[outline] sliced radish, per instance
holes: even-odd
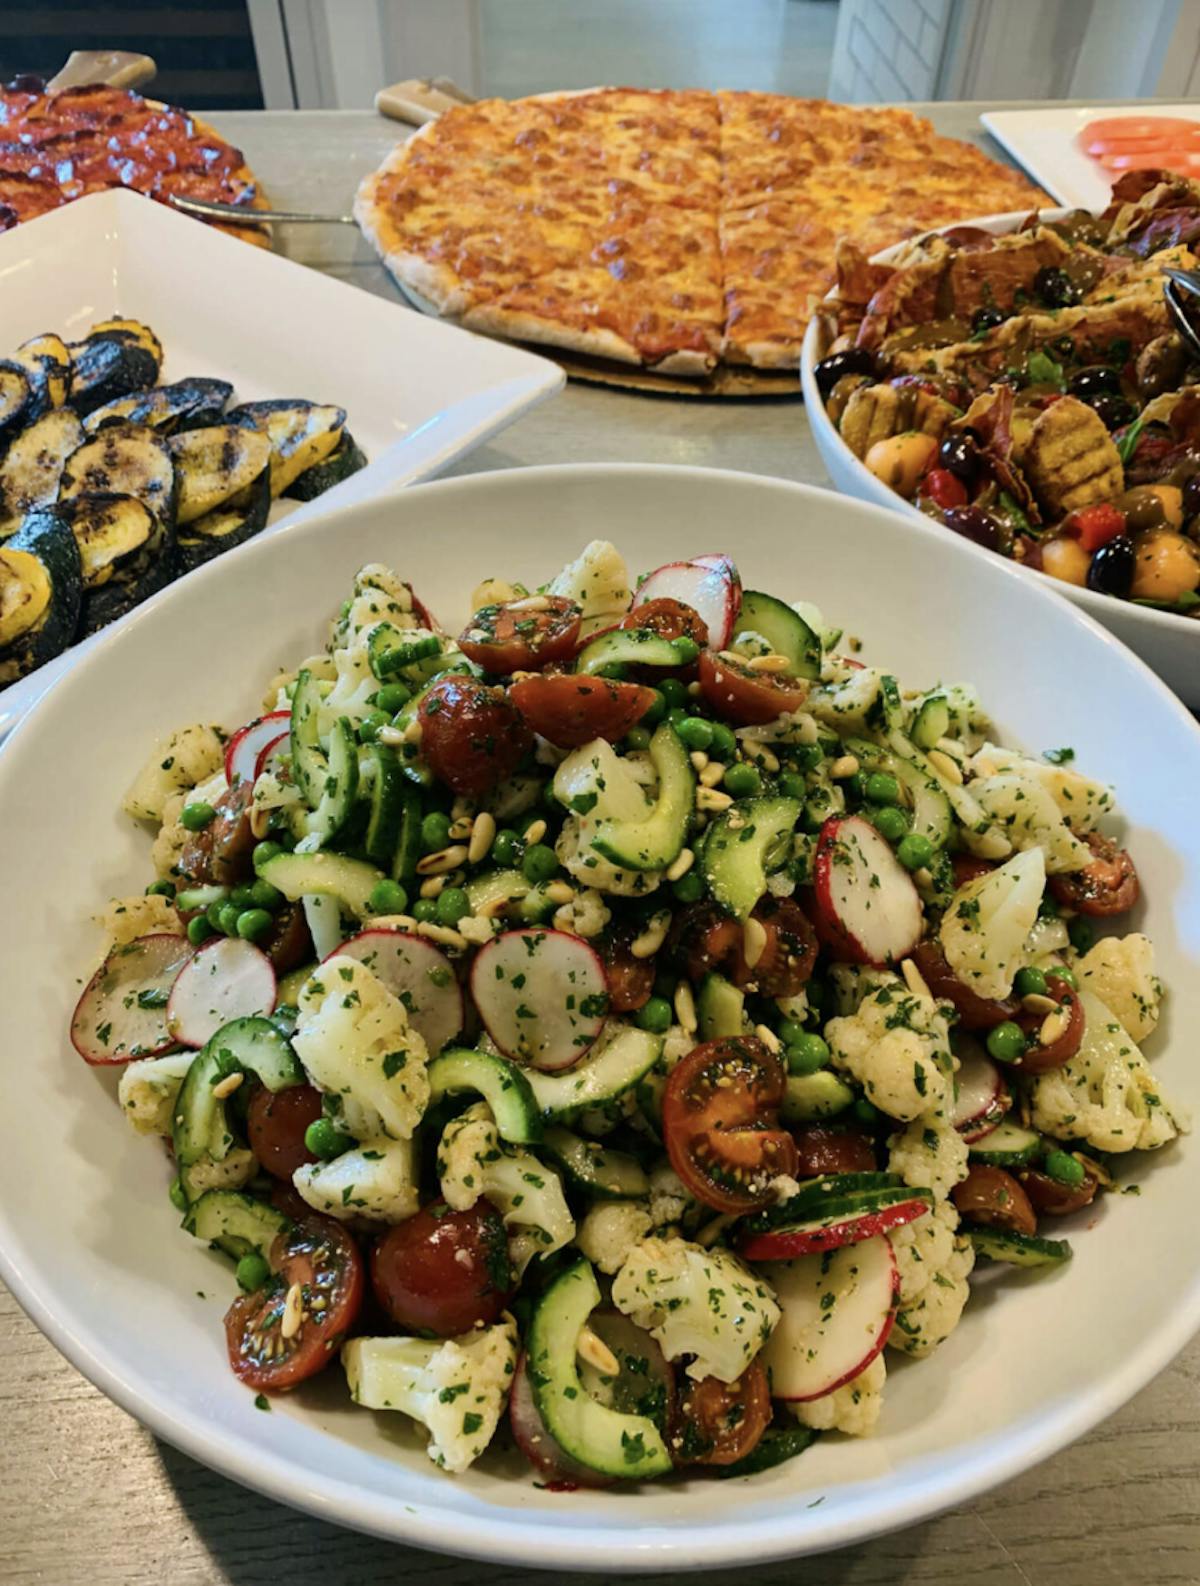
[[[404,586],[408,591],[412,601],[412,610],[421,627],[433,633],[440,633],[444,631],[429,609],[415,592],[411,583],[405,582]]]
[[[613,1480],[589,1468],[568,1454],[547,1429],[536,1406],[528,1372],[526,1356],[523,1350],[516,1365],[509,1401],[509,1416],[514,1439],[518,1447],[532,1465],[560,1490],[567,1490],[573,1487],[608,1487]]]
[[[276,976],[268,956],[250,942],[239,938],[218,937],[196,952],[174,983],[167,1007],[167,1026],[176,1041],[199,1049],[215,1032],[234,1019],[271,1013],[276,1001]]]
[[[594,1043],[605,1026],[609,998],[603,961],[582,938],[556,930],[513,930],[496,937],[476,954],[469,981],[473,1001],[493,1041],[505,1055],[546,1071],[568,1067],[578,1061]]]
[[[681,601],[695,609],[707,626],[710,648],[717,650],[727,647],[732,638],[741,601],[741,581],[736,567],[730,558],[723,556],[699,557],[691,561],[668,564],[649,574],[638,589],[633,602],[635,608],[651,600],[669,598]]]
[[[960,1056],[960,1067],[956,1076],[956,1101],[952,1120],[955,1127],[969,1143],[979,1140],[991,1132],[1010,1109],[1011,1099],[999,1068],[976,1043],[964,1043]]]
[[[902,960],[915,948],[921,937],[923,919],[921,900],[911,876],[901,865],[889,843],[865,819],[855,816],[826,819],[819,836],[814,862],[814,890],[818,929],[835,958],[880,966]]]
[[[740,1253],[749,1260],[758,1261],[786,1260],[855,1245],[915,1220],[929,1211],[930,1201],[921,1197],[913,1197],[882,1208],[847,1213],[839,1217],[826,1217],[752,1236],[740,1245]]]
[[[403,1003],[412,1025],[422,1037],[432,1057],[461,1032],[464,1022],[463,996],[452,965],[445,953],[426,939],[398,929],[379,927],[360,932],[335,948],[335,953],[352,957],[363,963]]]
[[[225,774],[228,785],[232,788],[239,781],[253,781],[262,750],[289,728],[290,712],[276,711],[255,720],[239,729],[229,740],[225,749]]]
[[[785,1400],[808,1401],[829,1394],[861,1373],[881,1351],[893,1325],[899,1276],[890,1242],[886,1237],[876,1237],[846,1248],[764,1266],[763,1275],[772,1286],[783,1314],[760,1356],[771,1377],[772,1395]]]
[[[185,936],[164,933],[147,935],[112,950],[87,985],[76,1006],[69,1033],[73,1044],[84,1060],[93,1065],[109,1065],[157,1055],[178,1044],[168,1026],[168,1003],[171,990],[183,968],[196,952]]]
[[[253,774],[255,779],[269,768],[276,776],[280,776],[282,758],[289,754],[290,742],[290,731],[284,731],[273,738],[262,748],[256,760]],[[289,775],[283,779],[290,780],[290,770]]]

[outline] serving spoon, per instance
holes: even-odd
[[[1164,296],[1171,318],[1193,357],[1200,360],[1200,329],[1190,316],[1184,302],[1185,297],[1192,299],[1196,304],[1197,312],[1200,312],[1200,273],[1164,266],[1163,273],[1168,278],[1164,288]]]

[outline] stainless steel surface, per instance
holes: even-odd
[[[170,206],[191,215],[231,221],[239,225],[263,225],[274,222],[298,224],[355,224],[353,214],[323,214],[304,211],[290,211],[275,209],[251,209],[243,205],[236,205],[196,199],[170,193],[166,198]]]
[[[1200,273],[1180,270],[1167,267],[1163,272],[1169,279],[1164,291],[1168,309],[1177,329],[1191,350],[1194,356],[1200,358],[1200,334],[1196,322],[1187,310],[1187,301],[1191,302],[1194,313],[1200,314]]]
[[[425,1586],[509,1586],[539,1578],[534,1570],[491,1569],[383,1544],[292,1512],[230,1484],[152,1438],[62,1360],[0,1289],[0,1396],[6,1436],[0,1466],[0,1581],[5,1586],[261,1586],[391,1586],[405,1581]],[[1130,1405],[1075,1446],[983,1499],[906,1532],[797,1564],[754,1570],[755,1586],[1198,1586],[1200,1574],[1200,1345],[1196,1343]],[[573,385],[458,466],[458,472],[569,460],[683,461],[828,484],[797,402],[742,404],[650,398]],[[244,151],[270,200],[295,210],[326,211],[347,205],[357,183],[397,141],[398,127],[366,113],[215,113],[211,121]],[[386,297],[401,300],[364,240],[349,228],[314,227],[277,233],[276,245],[300,260]],[[987,144],[976,122],[981,105],[922,106],[941,131]],[[1066,1287],[1061,1334],[1046,1345],[1063,1350],[1104,1317],[1074,1314]],[[702,1586],[743,1586],[745,1570],[695,1576]],[[47,1120],[37,1120],[52,1150],[79,1149]],[[937,1364],[921,1367],[931,1396],[940,1392]],[[113,1271],[112,1303],[122,1305],[120,1272]],[[598,1586],[604,1576],[577,1577]]]

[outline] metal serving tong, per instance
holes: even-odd
[[[1200,317],[1200,273],[1165,266],[1163,272],[1168,279],[1164,289],[1164,295],[1171,318],[1193,357],[1200,360],[1200,327],[1188,312],[1187,303],[1191,304],[1194,312]]]

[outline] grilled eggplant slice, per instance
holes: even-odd
[[[101,493],[136,496],[169,527],[174,525],[177,493],[176,471],[167,442],[148,427],[116,422],[86,439],[66,461],[60,482],[59,499],[68,500],[81,495]]]
[[[334,452],[324,461],[305,470],[288,487],[284,493],[292,498],[304,501],[313,500],[366,466],[367,459],[348,430],[343,430],[341,441]]]
[[[112,400],[153,386],[158,376],[160,362],[153,353],[136,341],[109,336],[91,336],[72,348],[72,371],[69,401],[82,418]]]
[[[85,635],[100,629],[170,582],[179,573],[173,532],[143,501],[129,494],[98,493],[82,495],[59,503],[55,510],[71,531],[79,551],[83,583],[82,628]]]
[[[0,360],[0,445],[17,433],[28,420],[33,394],[28,372],[19,364],[10,360]]]
[[[63,651],[74,638],[80,614],[83,588],[80,554],[72,532],[53,506],[32,511],[18,532],[0,547],[0,688],[25,676]]]
[[[164,435],[219,423],[233,391],[232,383],[205,377],[193,378],[117,398],[90,413],[84,424],[90,434],[111,422],[124,421],[149,426]]]
[[[227,415],[230,422],[248,424],[266,433],[271,443],[271,493],[273,498],[285,493],[300,474],[329,458],[338,447],[344,432],[346,415],[343,409],[302,400],[279,399],[242,404]]]
[[[52,502],[56,499],[66,459],[74,453],[84,440],[83,426],[73,409],[58,407],[49,411],[21,432],[12,442],[0,465],[0,539],[17,530],[29,510]]]
[[[234,422],[187,431],[172,437],[168,443],[179,479],[178,525],[183,527],[229,503],[270,467],[273,455],[268,436],[258,430]]]
[[[25,370],[31,386],[32,398],[25,422],[31,422],[49,411],[64,407],[69,392],[71,375],[71,354],[65,342],[55,333],[44,333],[25,342],[17,349],[13,360]]]
[[[264,465],[256,479],[227,502],[192,522],[178,536],[179,557],[182,570],[190,571],[228,550],[245,543],[263,529],[267,522],[271,501],[268,467]]]

